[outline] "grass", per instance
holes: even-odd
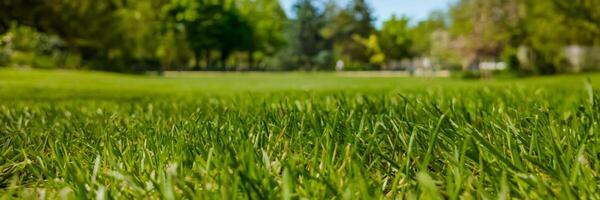
[[[347,77],[329,73],[235,74],[182,74],[165,77],[119,75],[93,72],[0,70],[0,198],[99,199],[109,198],[172,199],[246,199],[379,199],[383,198],[464,199],[600,199],[600,142],[598,132],[600,97],[597,91],[600,75],[574,75],[514,80],[482,81],[442,79],[383,77]],[[593,84],[585,84],[588,76]]]

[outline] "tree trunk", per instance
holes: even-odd
[[[199,51],[194,51],[194,56],[195,62],[193,71],[194,70],[200,70],[200,56],[201,52]]]
[[[248,64],[249,70],[253,70],[255,69],[254,62],[255,62],[254,60],[253,53],[254,55],[254,50],[252,49],[251,48],[248,52]]]
[[[226,65],[226,61],[229,56],[231,52],[231,51],[227,49],[223,49],[221,52],[220,59],[222,69],[227,70]]]
[[[205,70],[208,70],[206,71],[210,70],[210,69],[212,63],[211,62],[211,54],[210,50],[206,50],[208,51],[205,51],[205,55],[206,63]]]

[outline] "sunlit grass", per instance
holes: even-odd
[[[82,198],[112,197],[116,198],[213,199],[241,198],[268,199],[310,198],[314,199],[403,198],[421,197],[429,199],[508,198],[599,198],[600,143],[598,139],[599,97],[585,82],[587,76],[567,76],[495,81],[472,81],[445,79],[385,77],[374,78],[337,76],[331,73],[239,74],[206,74],[170,77],[132,76],[85,72],[58,72],[1,70],[0,75],[0,195],[4,198]],[[590,75],[592,84],[598,84],[599,75]]]

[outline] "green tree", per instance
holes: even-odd
[[[21,25],[33,27],[42,32],[59,35],[64,41],[66,46],[70,51],[79,53],[84,59],[98,61],[105,60],[109,60],[110,55],[110,50],[115,48],[119,43],[119,34],[105,31],[114,29],[119,21],[116,12],[122,4],[117,1],[101,0],[97,1],[87,0],[78,1],[74,0],[57,1],[53,0],[47,1],[22,1],[4,0],[1,15],[2,27],[6,27],[7,22],[14,21]]]
[[[450,15],[453,23],[451,29],[451,33],[458,37],[462,41],[459,49],[464,57],[468,58],[472,64],[491,58],[498,58],[504,47],[508,46],[512,37],[515,32],[514,30],[518,22],[519,16],[517,0],[462,0],[455,5],[450,11]]]
[[[571,45],[593,46],[600,44],[600,14],[600,2],[593,0],[585,0],[572,2],[555,0],[549,1],[521,0],[462,0],[450,9],[452,20],[451,31],[456,38],[458,49],[464,57],[470,58],[474,63],[487,58],[498,58],[501,54],[509,64],[523,72],[542,74],[550,74],[565,71],[566,61],[563,51],[566,46]],[[517,47],[527,53],[527,60],[517,59]]]
[[[298,52],[300,59],[300,64],[304,70],[311,70],[314,66],[313,58],[317,56],[323,44],[324,39],[320,32],[324,25],[323,20],[323,16],[316,7],[311,0],[299,0],[294,6],[295,11],[297,16],[296,22],[298,25],[298,33],[297,38],[299,46]]]
[[[368,4],[365,0],[352,0],[348,7],[338,12],[335,18],[329,23],[333,23],[336,31],[334,39],[334,47],[336,52],[340,55],[342,59],[349,61],[350,65],[356,65],[350,67],[364,68],[370,61],[372,55],[363,41],[367,40],[375,30],[373,24],[374,19],[371,13],[372,11]]]
[[[41,32],[59,36],[64,42],[65,48],[69,52],[69,56],[79,56],[86,62],[84,64],[96,69],[119,71],[133,71],[132,66],[155,58],[154,51],[157,45],[152,42],[159,25],[154,24],[159,15],[152,11],[159,9],[165,2],[160,0],[148,1],[102,0],[54,0],[42,1],[26,0],[22,1],[4,0],[0,3],[3,7],[0,13],[0,31],[13,21],[21,25],[32,27]]]
[[[560,1],[562,0],[551,0],[555,7],[556,13],[563,18],[565,23],[570,25],[574,31],[570,31],[568,35],[569,42],[593,45],[600,45],[600,1],[596,0]]]
[[[182,29],[184,31],[191,49],[194,53],[195,61],[195,68],[199,70],[201,57],[203,52],[207,61],[207,69],[211,65],[210,61],[211,57],[210,53],[214,50],[218,50],[220,54],[221,67],[225,68],[226,62],[231,53],[236,50],[249,50],[252,32],[252,28],[247,21],[244,20],[232,3],[227,3],[222,1],[186,0],[175,0],[164,10],[167,10],[168,19],[172,20],[175,28]]]
[[[256,68],[256,62],[262,63],[266,57],[275,55],[286,43],[286,37],[284,32],[287,27],[288,21],[287,17],[278,0],[238,0],[239,10],[243,18],[247,20],[253,31],[251,33],[251,39],[248,48],[248,63],[250,68]]]
[[[381,48],[387,59],[394,60],[400,60],[404,58],[409,58],[413,56],[411,49],[413,44],[413,40],[411,37],[409,23],[409,19],[406,17],[397,18],[396,16],[392,16],[392,18],[384,22],[383,26],[380,33],[379,42]]]
[[[523,44],[529,48],[531,56],[534,72],[542,74],[547,74],[567,71],[566,66],[568,66],[564,52],[565,47],[569,45],[591,46],[600,45],[600,2],[596,1],[586,0],[567,2],[554,0],[539,2],[531,0],[522,1],[522,7],[526,8],[527,14],[522,20],[522,24],[524,35]]]
[[[446,21],[447,15],[444,13],[439,11],[435,11],[430,14],[428,18],[422,21],[418,22],[416,26],[410,28],[410,38],[412,38],[412,43],[410,52],[415,55],[431,55],[435,49],[436,43],[442,43],[445,41],[434,41],[436,34],[444,34],[447,28]]]

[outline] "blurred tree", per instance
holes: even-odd
[[[571,31],[569,35],[570,36],[569,41],[572,43],[588,44],[595,45],[600,45],[600,1],[596,0],[581,0],[573,1],[551,0],[551,1],[555,6],[556,11],[565,21],[567,23],[577,31]]]
[[[412,43],[410,51],[413,55],[428,55],[434,53],[434,46],[440,45],[436,43],[442,43],[445,41],[434,41],[435,34],[444,32],[447,28],[446,20],[448,16],[444,13],[439,11],[435,11],[430,14],[428,18],[422,21],[418,22],[416,26],[410,28],[410,36],[412,39]]]
[[[117,46],[109,51],[109,59],[115,61],[114,63],[119,66],[123,66],[126,68],[132,68],[132,70],[140,72],[148,70],[154,70],[163,71],[157,54],[159,46],[161,46],[161,25],[160,20],[162,16],[160,12],[154,10],[160,10],[164,5],[166,1],[162,0],[153,0],[151,1],[123,1],[119,9],[114,13],[119,20],[112,31],[121,34],[118,38],[118,42]]]
[[[231,2],[203,0],[175,0],[165,8],[169,20],[173,20],[173,27],[180,29],[184,31],[191,49],[194,53],[195,61],[195,68],[200,70],[200,62],[202,53],[205,53],[205,58],[207,61],[206,69],[210,68],[211,51],[218,50],[220,54],[220,59],[221,67],[225,69],[226,61],[233,51],[238,50],[246,50],[250,49],[250,43],[253,30],[249,23],[243,19]]]
[[[33,27],[39,31],[46,33],[58,35],[64,42],[65,47],[71,55],[79,55],[89,65],[96,69],[120,71],[132,71],[132,65],[150,59],[154,59],[154,51],[155,43],[150,42],[155,35],[156,26],[153,22],[157,20],[158,15],[151,11],[161,7],[164,2],[160,0],[150,1],[102,0],[50,0],[46,1],[26,0],[1,0],[2,12],[0,12],[0,29],[5,29],[7,24],[13,21],[21,25]]]
[[[284,33],[287,23],[287,17],[278,0],[241,0],[237,1],[240,13],[248,22],[252,28],[251,39],[248,48],[248,63],[250,68],[252,69],[256,68],[255,62],[261,63],[266,57],[275,55],[286,43],[286,38]]]
[[[372,33],[368,38],[364,39],[359,39],[358,41],[362,43],[366,48],[367,46],[367,54],[370,55],[369,61],[369,65],[370,64],[374,66],[381,66],[385,64],[386,58],[386,56],[381,46],[380,38],[377,33]]]
[[[189,58],[193,56],[190,49],[188,44],[184,33],[179,32],[172,30],[165,30],[165,32],[161,34],[160,40],[160,44],[156,52],[157,56],[160,60],[163,69],[168,70],[177,70],[179,71],[186,70]]]
[[[350,10],[356,22],[354,26],[354,33],[359,35],[362,37],[368,37],[374,30],[373,22],[375,19],[371,13],[372,11],[371,7],[367,4],[366,0],[353,0],[351,3],[351,8]]]
[[[548,74],[566,71],[569,59],[565,53],[565,47],[589,48],[600,45],[600,0],[578,0],[573,2],[558,0],[541,1],[535,0],[458,0],[447,13],[435,12],[426,20],[411,25],[408,19],[394,17],[386,21],[379,32],[373,25],[374,18],[367,0],[349,0],[347,6],[340,7],[335,0],[296,0],[295,17],[288,19],[278,0],[38,0],[0,0],[0,33],[3,37],[1,63],[23,63],[36,67],[56,66],[61,67],[83,66],[87,68],[128,72],[169,69],[182,69],[191,63],[197,70],[204,61],[205,68],[228,70],[233,66],[237,69],[277,69],[332,70],[336,59],[344,60],[346,69],[376,69],[387,61],[415,57],[451,60],[461,59],[463,66],[476,66],[479,62],[505,60],[513,69],[528,73]],[[27,39],[37,44],[24,49]]]
[[[336,31],[334,39],[334,44],[336,51],[340,54],[342,58],[348,61],[348,63],[354,62],[358,65],[367,65],[370,61],[372,55],[368,52],[368,47],[364,45],[363,40],[367,40],[375,30],[373,24],[374,19],[371,13],[371,9],[365,0],[353,0],[346,9],[341,10],[330,23],[333,23]]]
[[[512,40],[513,46],[519,45],[530,55],[529,60],[520,64],[520,71],[528,73],[545,74],[552,74],[560,71],[565,58],[561,56],[563,49],[566,45],[566,37],[570,31],[568,27],[557,12],[555,12],[555,5],[550,1],[539,1],[527,0],[519,2],[522,9],[521,15],[517,30],[510,30],[517,36]]]
[[[384,22],[380,35],[379,43],[383,52],[386,56],[387,59],[394,60],[400,60],[404,58],[409,58],[413,56],[411,49],[413,43],[413,39],[410,34],[409,19],[406,17],[397,18],[396,16],[392,16],[392,18]]]
[[[114,34],[114,32],[106,32],[106,30],[111,30],[117,26],[118,18],[115,12],[122,5],[120,1],[101,0],[97,1],[85,0],[69,0],[61,1],[55,0],[43,1],[27,0],[23,1],[13,0],[4,0],[3,5],[2,20],[4,24],[10,21],[15,21],[19,24],[34,27],[40,31],[55,34],[61,37],[65,42],[66,47],[73,52],[78,52],[84,59],[91,60],[108,60],[109,56],[109,52],[117,43],[119,34]]]
[[[479,62],[483,59],[497,58],[501,55],[512,68],[525,72],[541,74],[550,74],[565,71],[566,61],[564,50],[569,45],[598,45],[600,41],[600,2],[593,0],[585,0],[572,2],[556,0],[547,1],[525,0],[461,0],[451,8],[452,24],[451,31],[456,38],[458,49],[464,57],[470,58],[471,62]],[[527,62],[517,58],[518,52],[527,53]]]
[[[0,34],[0,66],[32,67],[39,68],[53,68],[58,64],[64,64],[62,59],[65,52],[61,50],[64,46],[63,41],[55,35],[50,35],[39,32],[32,28],[27,26],[19,26],[14,23],[4,34]],[[70,65],[66,67],[72,67]]]
[[[499,57],[504,47],[508,46],[514,30],[518,21],[518,0],[462,0],[452,7],[450,13],[452,20],[451,33],[460,38],[461,43],[458,48],[469,61],[469,65],[478,63],[488,59],[493,59]]]
[[[252,44],[252,36],[254,31],[249,23],[238,14],[234,7],[229,10],[225,10],[222,17],[219,22],[217,28],[217,47],[220,51],[221,67],[226,68],[226,62],[232,52],[237,50],[244,51],[250,51]]]
[[[300,59],[301,65],[304,70],[309,70],[313,69],[314,65],[313,59],[318,55],[323,44],[324,39],[320,32],[324,25],[323,20],[323,16],[318,9],[313,3],[312,0],[300,0],[293,6],[296,13],[298,28],[298,36],[297,38],[299,46],[298,53],[300,55]]]
[[[211,17],[222,10],[221,5],[211,4],[207,2],[196,0],[174,0],[167,4],[164,9],[167,14],[166,14],[165,18],[168,30],[183,32],[187,39],[188,44],[194,55],[194,69],[200,69],[200,65],[202,53],[206,53],[207,66],[204,68],[208,68],[210,64],[210,51],[215,48],[217,44],[217,27],[216,23],[212,21]]]

